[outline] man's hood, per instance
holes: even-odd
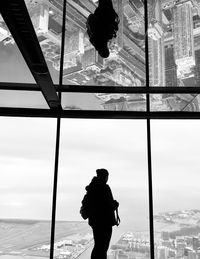
[[[107,185],[105,183],[101,181],[95,176],[96,177],[93,177],[90,183],[90,184],[85,187],[86,191],[88,191],[92,189],[99,187],[97,186]]]

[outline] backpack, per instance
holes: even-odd
[[[88,219],[91,213],[91,203],[89,198],[89,194],[87,193],[86,193],[83,198],[82,203],[81,201],[82,207],[81,205],[80,212],[81,216],[84,220]]]

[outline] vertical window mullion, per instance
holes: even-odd
[[[57,189],[58,170],[59,154],[60,136],[60,118],[57,118],[57,122],[56,137],[56,142],[55,155],[54,172],[54,180],[53,193],[52,210],[51,227],[51,234],[50,251],[50,259],[53,259],[54,255],[54,247],[55,231],[55,227],[56,209]]]
[[[147,119],[147,150],[148,170],[148,177],[149,197],[149,221],[150,241],[150,258],[153,259],[155,258],[154,249],[154,231],[153,210],[153,197],[152,176],[152,167],[151,146],[151,128],[149,115],[150,113],[150,95],[146,93],[146,109],[148,118]],[[145,29],[145,56],[146,76],[146,86],[150,88],[149,71],[149,54],[148,33],[148,0],[144,0],[144,9]]]
[[[53,191],[52,210],[51,229],[51,233],[50,252],[50,259],[54,259],[54,249],[55,231],[56,211],[57,192],[58,172],[59,157],[60,137],[60,133],[61,117],[59,116],[57,117],[56,142],[55,155],[54,174],[54,182]],[[60,67],[59,80],[59,84],[58,88],[62,88],[63,82],[63,71],[64,55],[65,37],[65,33],[66,13],[66,1],[68,0],[64,0],[63,3],[63,8],[62,27],[62,31],[61,48]],[[60,100],[61,102],[62,100],[62,96],[61,92],[59,91],[58,95]],[[61,103],[62,106],[62,101]]]

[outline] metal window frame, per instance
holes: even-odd
[[[153,209],[153,195],[152,174],[152,169],[151,140],[151,124],[150,118],[146,118],[147,132],[147,152],[148,172],[148,181],[149,201],[149,229],[150,249],[150,259],[154,259],[155,258],[154,245],[154,230]],[[148,28],[149,24],[148,13],[148,0],[144,0],[144,9],[145,29],[145,57],[146,77],[146,84],[147,88],[150,88],[149,71],[149,55]],[[151,109],[150,104],[150,94],[146,92],[146,107],[147,113],[149,113]]]
[[[62,117],[58,116],[57,115],[56,141],[55,152],[54,175],[53,190],[52,209],[51,228],[51,232],[50,251],[50,259],[54,259],[54,247],[55,235],[56,215],[57,193],[58,177],[59,161],[60,141],[61,118]],[[66,14],[66,10],[67,0],[63,0],[63,9],[62,26],[62,30],[61,49],[60,68],[59,79],[59,84],[58,89],[62,86],[63,82],[63,71],[64,57],[65,37]],[[62,94],[59,91],[58,96],[61,105]]]
[[[116,87],[112,86],[107,86],[85,85],[66,85],[54,84],[54,88],[55,88],[57,92],[64,93],[64,92],[79,93],[119,93],[138,94],[168,94],[166,93],[173,94],[192,94],[192,93],[196,94],[200,94],[200,87],[189,86],[185,87],[180,87],[176,86],[172,87],[167,87],[163,86],[157,87],[148,86],[142,87],[132,87],[120,86]],[[18,83],[0,82],[0,89],[1,91],[6,90],[6,91],[10,90],[10,91],[14,90],[19,91],[41,91],[40,87],[36,84],[30,83]]]
[[[54,173],[53,195],[52,202],[51,235],[50,259],[53,259],[55,235],[56,213],[57,189],[59,162],[60,138],[61,118],[68,118],[91,119],[145,119],[147,123],[147,148],[148,170],[149,205],[149,218],[150,240],[150,253],[151,259],[154,259],[154,233],[153,210],[153,199],[152,176],[151,136],[151,120],[167,119],[193,119],[200,119],[200,112],[187,112],[183,111],[171,112],[163,112],[156,111],[154,112],[150,110],[150,94],[158,94],[169,93],[174,94],[178,93],[185,94],[191,93],[200,94],[200,87],[149,87],[149,68],[148,45],[148,37],[146,32],[145,42],[146,50],[145,54],[146,62],[146,87],[113,87],[91,86],[63,85],[63,72],[64,50],[66,7],[66,0],[63,0],[63,23],[62,30],[61,53],[59,81],[58,85],[54,84],[53,87],[58,94],[59,100],[61,103],[61,96],[62,92],[81,93],[121,93],[146,94],[146,111],[142,112],[126,111],[111,111],[79,110],[36,109],[24,108],[7,108],[0,107],[0,116],[25,117],[32,117],[57,118],[55,154]],[[41,91],[41,88],[36,84],[13,83],[0,82],[0,91],[14,90],[21,91]],[[144,0],[145,26],[145,30],[147,33],[148,23],[148,11],[147,0]]]

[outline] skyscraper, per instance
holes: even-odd
[[[195,72],[196,86],[199,87],[200,85],[200,49],[199,49],[195,51],[195,62],[196,60]]]
[[[148,31],[148,36],[149,36],[148,40],[149,44],[149,67],[150,85],[153,86],[164,86],[165,84],[165,72],[164,51],[164,38],[162,24],[162,14],[161,5],[160,1],[155,0],[151,0],[149,4],[149,19],[150,23]]]
[[[174,54],[174,49],[173,45],[168,45],[170,46],[165,46],[165,70],[166,82],[166,86],[173,87],[178,85],[177,78],[177,67],[175,63]]]
[[[178,77],[183,79],[184,75],[184,74],[188,73],[195,64],[194,44],[193,29],[192,5],[192,0],[185,1],[181,0],[180,0],[181,1],[177,1],[173,9],[174,27],[174,43],[175,61],[178,67]]]
[[[163,231],[161,233],[161,238],[164,240],[169,240],[169,232]]]

